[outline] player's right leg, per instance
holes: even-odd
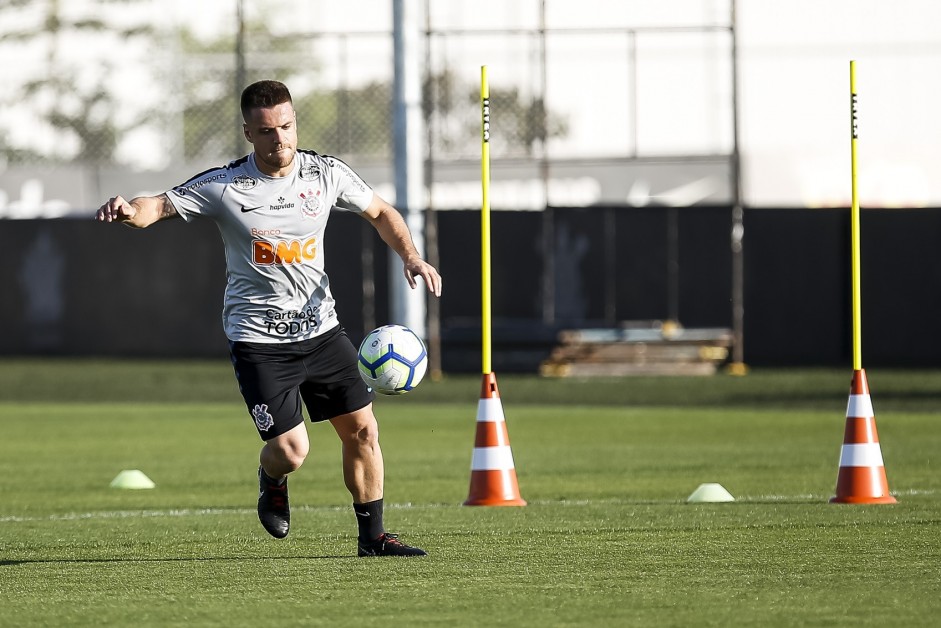
[[[274,480],[279,480],[300,468],[309,452],[309,438],[305,424],[301,423],[285,433],[266,441],[260,452],[260,465],[267,475]]]
[[[309,451],[309,440],[306,426],[302,423],[289,431],[266,442],[260,453],[258,513],[259,519],[266,531],[277,539],[286,537],[290,528],[290,511],[288,493],[288,479],[287,475],[300,467]]]
[[[284,538],[290,530],[290,512],[286,476],[301,466],[309,451],[309,438],[303,421],[302,406],[298,385],[304,375],[304,368],[299,359],[301,352],[290,344],[267,345],[256,343],[232,342],[230,346],[233,364],[241,392],[260,436],[265,442],[260,453],[258,515],[263,527],[275,538]]]

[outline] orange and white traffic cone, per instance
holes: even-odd
[[[866,504],[883,504],[896,503],[896,499],[890,495],[865,370],[861,369],[854,371],[846,415],[846,424],[835,497],[830,500],[831,503]]]
[[[471,477],[469,496],[463,505],[470,506],[525,506],[526,502],[521,498],[503,410],[495,375],[486,372],[483,376],[481,397],[478,404],[476,434],[472,460]]]

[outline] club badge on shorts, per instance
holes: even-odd
[[[252,414],[256,425],[259,431],[268,431],[274,424],[273,416],[269,413],[267,404],[259,404],[254,407]]]

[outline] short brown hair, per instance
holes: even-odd
[[[247,120],[249,112],[255,108],[268,108],[285,103],[293,103],[291,95],[286,85],[278,81],[270,80],[263,80],[251,84],[242,91],[240,105],[243,118]]]

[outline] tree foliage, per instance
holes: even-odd
[[[9,163],[81,161],[98,165],[116,163],[130,133],[145,129],[160,138],[162,162],[213,162],[237,157],[251,149],[241,134],[238,97],[245,84],[264,78],[282,80],[292,88],[299,117],[300,146],[335,154],[387,160],[392,151],[392,80],[376,80],[350,87],[319,88],[321,73],[308,39],[298,34],[283,37],[272,31],[264,12],[244,24],[241,65],[236,55],[237,40],[232,32],[207,41],[184,29],[178,32],[159,31],[146,9],[151,0],[92,0],[66,11],[67,0],[8,0],[0,6],[0,50],[28,50],[29,63],[38,70],[8,85],[0,105],[15,113],[0,122],[0,154]],[[464,156],[477,144],[480,131],[477,85],[462,82],[447,69],[424,78],[422,107],[436,157]],[[493,144],[500,154],[532,156],[549,138],[565,135],[568,126],[563,118],[546,110],[541,99],[524,97],[518,87],[492,93],[491,102],[500,126]],[[171,91],[172,96],[140,98],[133,102],[133,88],[113,78],[125,71],[133,54],[142,58],[134,67],[147,91]],[[29,125],[33,130],[31,139],[13,139],[11,124]],[[141,5],[137,11],[114,11],[114,5]],[[55,139],[37,142],[36,137]]]
[[[476,146],[479,141],[480,129],[479,109],[480,93],[477,84],[460,83],[453,72],[447,69],[439,73],[426,76],[423,88],[423,104],[425,116],[434,126],[435,145],[444,152],[460,152],[468,145]],[[567,121],[560,115],[547,110],[541,98],[525,99],[518,86],[507,89],[495,90],[490,92],[490,105],[500,132],[492,135],[492,141],[500,153],[511,154],[522,153],[526,156],[534,155],[538,147],[543,146],[548,139],[565,136],[568,131]],[[473,112],[473,116],[461,115],[469,111]]]
[[[120,97],[119,92],[109,81],[122,59],[113,50],[127,50],[129,46],[152,43],[157,37],[155,29],[143,19],[137,24],[128,26],[106,20],[108,1],[87,4],[82,13],[66,9],[64,0],[8,0],[0,13],[0,46],[16,52],[19,59],[37,68],[34,74],[17,84],[8,85],[2,103],[5,109],[18,111],[0,124],[26,124],[48,132],[55,139],[51,146],[42,146],[36,139],[40,132],[34,131],[24,146],[7,139],[0,146],[3,155],[9,163],[44,161],[71,161],[79,157],[88,162],[107,163],[114,160],[119,140],[124,134],[147,123],[156,113],[152,110],[138,110],[129,114]],[[142,0],[119,0],[125,4],[135,4]]]

